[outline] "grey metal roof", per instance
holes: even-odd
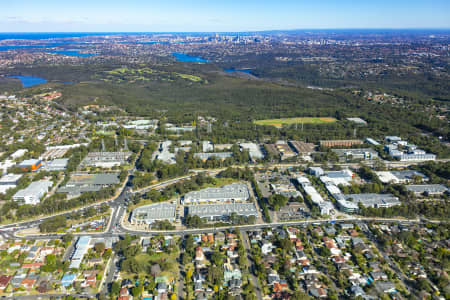
[[[195,153],[194,156],[196,158],[203,159],[207,160],[213,157],[215,157],[219,159],[225,159],[233,156],[233,153],[231,152],[218,152],[216,153]]]
[[[166,220],[174,219],[176,214],[176,204],[169,203],[165,202],[166,203],[160,203],[148,205],[136,208],[132,213],[131,220],[135,222],[143,222],[150,223],[156,220]]]
[[[214,204],[198,205],[188,206],[188,215],[196,215],[200,217],[215,217],[228,216],[232,214],[232,213],[236,213],[237,215],[250,216],[252,215],[257,216],[257,211],[256,207],[254,203],[228,203],[224,204]]]
[[[446,186],[438,184],[430,184],[428,185],[407,185],[406,188],[409,191],[416,193],[421,193],[425,192],[432,193],[443,193],[447,191],[448,189]]]
[[[368,193],[364,194],[350,194],[344,195],[346,199],[346,200],[353,199],[354,202],[359,202],[365,206],[366,207],[377,207],[390,206],[399,205],[400,203],[397,197],[396,197],[391,194],[383,194]]]
[[[235,183],[235,184],[226,185],[222,187],[218,188],[208,188],[198,191],[190,192],[185,195],[184,198],[185,201],[197,201],[220,200],[229,200],[233,199],[238,200],[238,199],[247,200],[249,197],[249,192],[248,188],[246,184]]]
[[[50,181],[46,180],[42,180],[40,181],[33,182],[26,188],[18,191],[13,197],[16,198],[21,198],[29,196],[37,196],[42,195],[48,191],[48,189],[54,184]]]

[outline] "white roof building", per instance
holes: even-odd
[[[46,180],[42,180],[34,182],[33,182],[26,188],[19,191],[13,196],[13,200],[16,201],[22,201],[26,204],[28,204],[35,205],[39,203],[41,199],[49,190],[52,186],[54,184],[50,181]]]
[[[23,176],[20,174],[7,174],[0,178],[0,194],[6,193],[5,192],[9,189],[11,189],[16,187],[18,180]]]
[[[16,159],[22,157],[24,154],[28,152],[28,150],[26,149],[20,149],[16,151],[12,154],[11,153],[11,158],[14,159]]]
[[[249,199],[250,195],[247,185],[239,183],[233,183],[235,184],[226,185],[222,187],[218,188],[207,188],[199,191],[195,191],[187,193],[183,198],[183,204],[195,204],[211,202],[225,202],[246,201]]]
[[[261,148],[260,146],[254,143],[240,143],[241,150],[242,149],[244,149],[249,151],[250,158],[253,160],[259,159],[263,159],[264,158],[264,154],[262,153]]]

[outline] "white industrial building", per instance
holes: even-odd
[[[263,159],[264,157],[264,155],[261,149],[260,145],[253,143],[240,143],[241,150],[248,150],[249,152],[250,157],[252,160]]]
[[[55,159],[51,161],[45,163],[44,170],[47,171],[63,171],[66,169],[69,159],[67,158],[63,159]]]
[[[85,157],[81,163],[82,166],[91,166],[105,168],[111,168],[115,166],[119,166],[125,163],[131,155],[131,152],[91,152]]]
[[[368,193],[366,194],[348,194],[344,196],[347,201],[352,201],[355,203],[361,203],[365,207],[382,208],[386,208],[394,206],[401,204],[398,198],[390,194],[382,194]]]
[[[428,179],[425,175],[417,171],[411,170],[403,170],[401,171],[381,171],[375,172],[378,177],[382,183],[407,183],[412,182],[416,179],[421,179],[421,181],[427,181]]]
[[[71,258],[71,263],[70,261],[69,269],[78,269],[80,266],[84,256],[87,252],[90,247],[91,236],[81,236],[78,240],[75,246],[75,250]]]
[[[449,190],[446,186],[439,184],[425,184],[421,185],[407,185],[406,188],[408,191],[412,192],[417,195],[423,194],[425,193],[429,195],[438,195],[443,194]]]
[[[42,198],[49,190],[53,184],[51,181],[45,180],[41,180],[39,181],[33,182],[26,188],[19,191],[13,196],[13,200],[22,202],[28,204],[35,205],[39,203]]]
[[[155,158],[165,163],[170,164],[175,164],[176,160],[175,153],[171,152],[170,151],[170,146],[172,145],[172,141],[164,141],[160,143],[160,147],[159,148],[156,152],[155,154]]]
[[[226,203],[222,204],[209,204],[188,206],[187,209],[188,215],[196,215],[202,218],[207,219],[212,221],[217,220],[225,220],[229,218],[233,214],[240,216],[250,217],[251,216],[257,217],[258,213],[256,207],[254,203]]]
[[[241,201],[246,201],[249,199],[250,195],[247,184],[235,183],[234,184],[226,185],[222,187],[218,188],[207,188],[199,191],[195,191],[187,193],[183,198],[182,203],[186,205],[187,204],[191,204],[210,203],[215,202],[221,203]]]
[[[196,153],[195,152],[194,157],[202,160],[205,161],[209,159],[214,158],[222,160],[224,160],[233,156],[233,153],[231,152],[220,152],[212,153],[214,152],[211,152],[207,153]]]
[[[212,142],[210,141],[202,141],[201,146],[202,144],[202,151],[205,152],[210,152],[214,151],[214,146]]]
[[[20,149],[16,151],[12,154],[11,153],[11,157],[14,161],[14,159],[17,159],[21,157],[26,153],[29,151],[26,149]]]
[[[338,186],[338,185],[342,185],[346,186],[350,185],[353,179],[353,174],[350,170],[346,169],[347,170],[337,171],[327,171],[324,176],[320,176],[320,180],[325,184],[332,184]]]
[[[16,188],[17,184],[17,183],[22,176],[21,174],[7,174],[0,178],[0,194],[6,193],[5,192],[9,189],[11,189]]]
[[[321,214],[330,214],[334,208],[332,203],[328,201],[325,201],[318,191],[316,190],[307,177],[301,176],[303,177],[298,177],[297,180],[298,184],[302,187],[304,191],[311,199],[311,201],[319,207],[321,211]]]
[[[156,221],[160,221],[167,220],[172,222],[175,221],[176,215],[176,204],[165,202],[167,203],[160,203],[148,205],[136,208],[132,212],[130,220],[132,224],[146,224],[150,225]]]

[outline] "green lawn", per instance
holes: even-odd
[[[332,123],[338,121],[334,118],[330,117],[297,117],[295,118],[288,118],[274,119],[258,120],[254,121],[255,124],[260,125],[274,126],[278,128],[280,128],[284,125],[301,124],[301,123],[308,124],[321,124]]]

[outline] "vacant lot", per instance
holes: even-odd
[[[279,128],[280,128],[284,125],[301,124],[301,123],[308,124],[318,124],[331,123],[336,122],[336,119],[331,117],[299,117],[295,118],[290,118],[274,119],[260,120],[254,121],[255,124],[260,125],[264,125],[273,126]]]

